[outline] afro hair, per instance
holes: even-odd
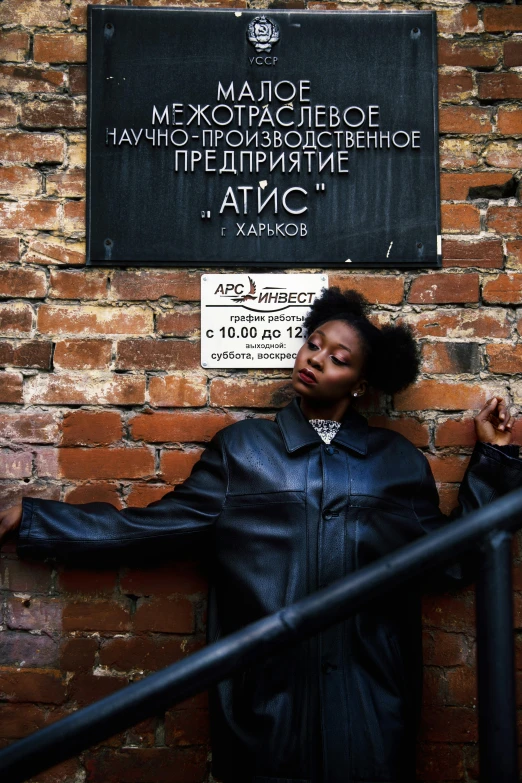
[[[307,336],[317,329],[320,325],[333,320],[341,320],[351,325],[360,335],[365,352],[365,374],[369,385],[390,394],[400,391],[413,383],[419,375],[420,359],[418,346],[408,325],[386,325],[380,330],[367,318],[370,307],[368,300],[360,293],[352,289],[342,291],[337,287],[323,289],[321,296],[315,299],[305,319],[304,324]]]

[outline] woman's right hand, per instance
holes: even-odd
[[[0,546],[6,541],[16,536],[22,517],[22,505],[21,503],[6,509],[0,512]]]

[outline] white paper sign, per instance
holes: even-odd
[[[249,274],[206,274],[201,277],[201,365],[207,368],[221,367],[226,368],[293,368],[296,355],[304,340],[303,320],[313,301],[328,284],[328,277],[323,274]]]

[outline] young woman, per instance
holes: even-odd
[[[352,403],[371,386],[392,394],[415,381],[420,363],[415,342],[407,327],[374,327],[367,316],[367,302],[355,292],[329,289],[314,303],[306,322],[309,337],[297,355],[292,381],[297,397],[271,421],[248,419],[222,430],[211,442],[185,483],[146,508],[115,509],[110,504],[94,503],[77,506],[29,498],[0,516],[0,535],[17,535],[20,557],[89,555],[95,563],[101,555],[113,554],[112,561],[131,552],[165,554],[183,551],[189,542],[210,552],[215,566],[209,609],[210,642],[305,596],[449,521],[439,511],[436,487],[426,457],[401,435],[387,429],[370,427]],[[348,620],[221,683],[212,693],[213,771],[216,778],[231,783],[406,783],[415,780],[415,732],[419,717],[422,669],[419,584],[409,585],[376,601]],[[513,420],[501,397],[492,397],[475,418],[477,441],[459,495],[459,506],[453,517],[469,512],[522,484],[522,466],[517,447],[509,445]],[[439,585],[460,584],[459,563],[441,577]]]

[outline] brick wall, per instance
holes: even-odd
[[[0,149],[5,165],[0,171],[0,366],[0,501],[5,507],[25,495],[79,502],[102,499],[119,506],[148,504],[183,479],[214,432],[241,417],[271,414],[285,395],[288,373],[271,371],[203,371],[199,364],[199,272],[148,269],[84,270],[86,0],[3,0],[0,6],[1,35]],[[308,9],[437,9],[439,25],[441,176],[444,270],[331,274],[330,281],[358,288],[373,302],[377,319],[408,321],[422,344],[423,376],[417,385],[389,400],[374,395],[363,403],[371,422],[400,430],[427,454],[439,486],[443,511],[450,511],[474,441],[472,415],[492,392],[505,394],[514,404],[522,403],[522,309],[522,209],[519,205],[517,172],[522,164],[522,6],[444,2],[368,4],[308,1]],[[17,561],[13,545],[4,547],[0,562],[0,743],[1,747],[197,648],[204,640],[205,580],[200,566],[190,563],[115,570],[86,570]],[[478,779],[474,677],[473,589],[454,595],[427,596],[424,603],[426,691],[418,774],[421,781],[474,781]],[[95,783],[156,780],[194,783],[207,780],[207,737],[205,700],[202,696],[111,739],[36,779],[42,783],[70,783],[86,779]],[[522,592],[516,592],[516,627],[522,630]],[[515,551],[515,589],[522,591],[522,569]],[[301,0],[276,1],[271,7],[302,8]],[[135,0],[134,5],[167,5],[159,0]],[[517,634],[522,669],[522,634]]]

